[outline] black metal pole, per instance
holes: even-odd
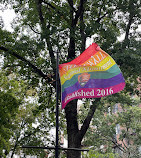
[[[58,137],[59,129],[59,112],[58,97],[58,88],[59,90],[58,85],[58,81],[59,79],[58,74],[59,70],[58,72],[59,68],[58,69],[59,61],[59,53],[57,50],[56,64],[56,139],[55,154],[55,158],[59,158],[59,135]]]

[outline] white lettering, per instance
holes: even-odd
[[[93,66],[94,65],[92,61],[89,60],[86,64],[91,65],[89,66]]]
[[[89,97],[91,98],[92,97],[96,96],[101,97],[113,94],[114,92],[115,91],[111,88],[107,88],[105,89],[99,89],[95,90],[93,89],[90,91],[86,91],[80,90],[82,91],[77,91],[71,94],[66,96],[65,100],[65,104],[68,100],[78,97],[79,98],[80,97],[84,97],[84,98],[88,96]]]
[[[82,89],[81,92],[81,96],[85,96],[85,93]]]
[[[65,99],[65,103],[69,100],[76,97],[82,97],[80,96],[85,97],[87,96],[90,97],[94,96],[95,92],[94,94],[94,90],[90,91],[86,91],[86,92],[82,90],[80,91],[82,92],[77,91],[73,93],[72,94],[67,96]]]
[[[96,64],[100,62],[98,61],[92,56],[90,57],[94,59],[93,60],[96,66]]]
[[[90,96],[94,96],[94,91],[93,89],[90,93]]]
[[[103,60],[106,56],[105,55],[103,56],[104,55],[100,52],[99,52]]]
[[[109,61],[100,67],[103,67],[101,68],[105,69],[112,64],[111,60],[109,58]]]
[[[98,55],[96,55],[99,60],[100,62],[101,60]]]
[[[88,90],[86,93],[86,96],[89,96],[90,94],[90,92]]]

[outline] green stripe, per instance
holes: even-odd
[[[91,74],[90,79],[108,79],[113,77],[119,74],[120,72],[121,74],[121,72],[118,66],[117,65],[116,63],[115,65],[114,65],[109,69],[106,71],[101,71],[89,72],[87,73]],[[81,73],[74,75],[71,79],[66,81],[62,86],[62,92],[64,92],[64,88],[65,88],[69,87],[73,85],[78,81],[78,77]]]

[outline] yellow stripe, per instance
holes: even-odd
[[[81,66],[71,69],[70,69],[63,75],[62,75],[60,79],[61,79],[61,84],[63,85],[66,80],[70,80],[73,76],[79,73],[89,72],[98,71],[105,71],[112,67],[112,66],[116,64],[114,60],[113,61],[112,57],[108,56],[98,64],[95,66]]]
[[[103,69],[105,69],[102,71],[105,71],[112,67],[112,66],[116,64],[112,57],[110,56],[107,57],[98,64],[96,65],[102,68]]]

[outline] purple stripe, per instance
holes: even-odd
[[[80,86],[79,82],[76,82],[73,86],[65,88],[64,92],[62,94],[62,99],[63,101],[65,97],[70,93],[72,93],[82,88],[105,88],[109,87],[125,82],[125,81],[121,73],[119,74],[114,77],[107,79],[91,79],[87,82],[85,86],[83,87]]]

